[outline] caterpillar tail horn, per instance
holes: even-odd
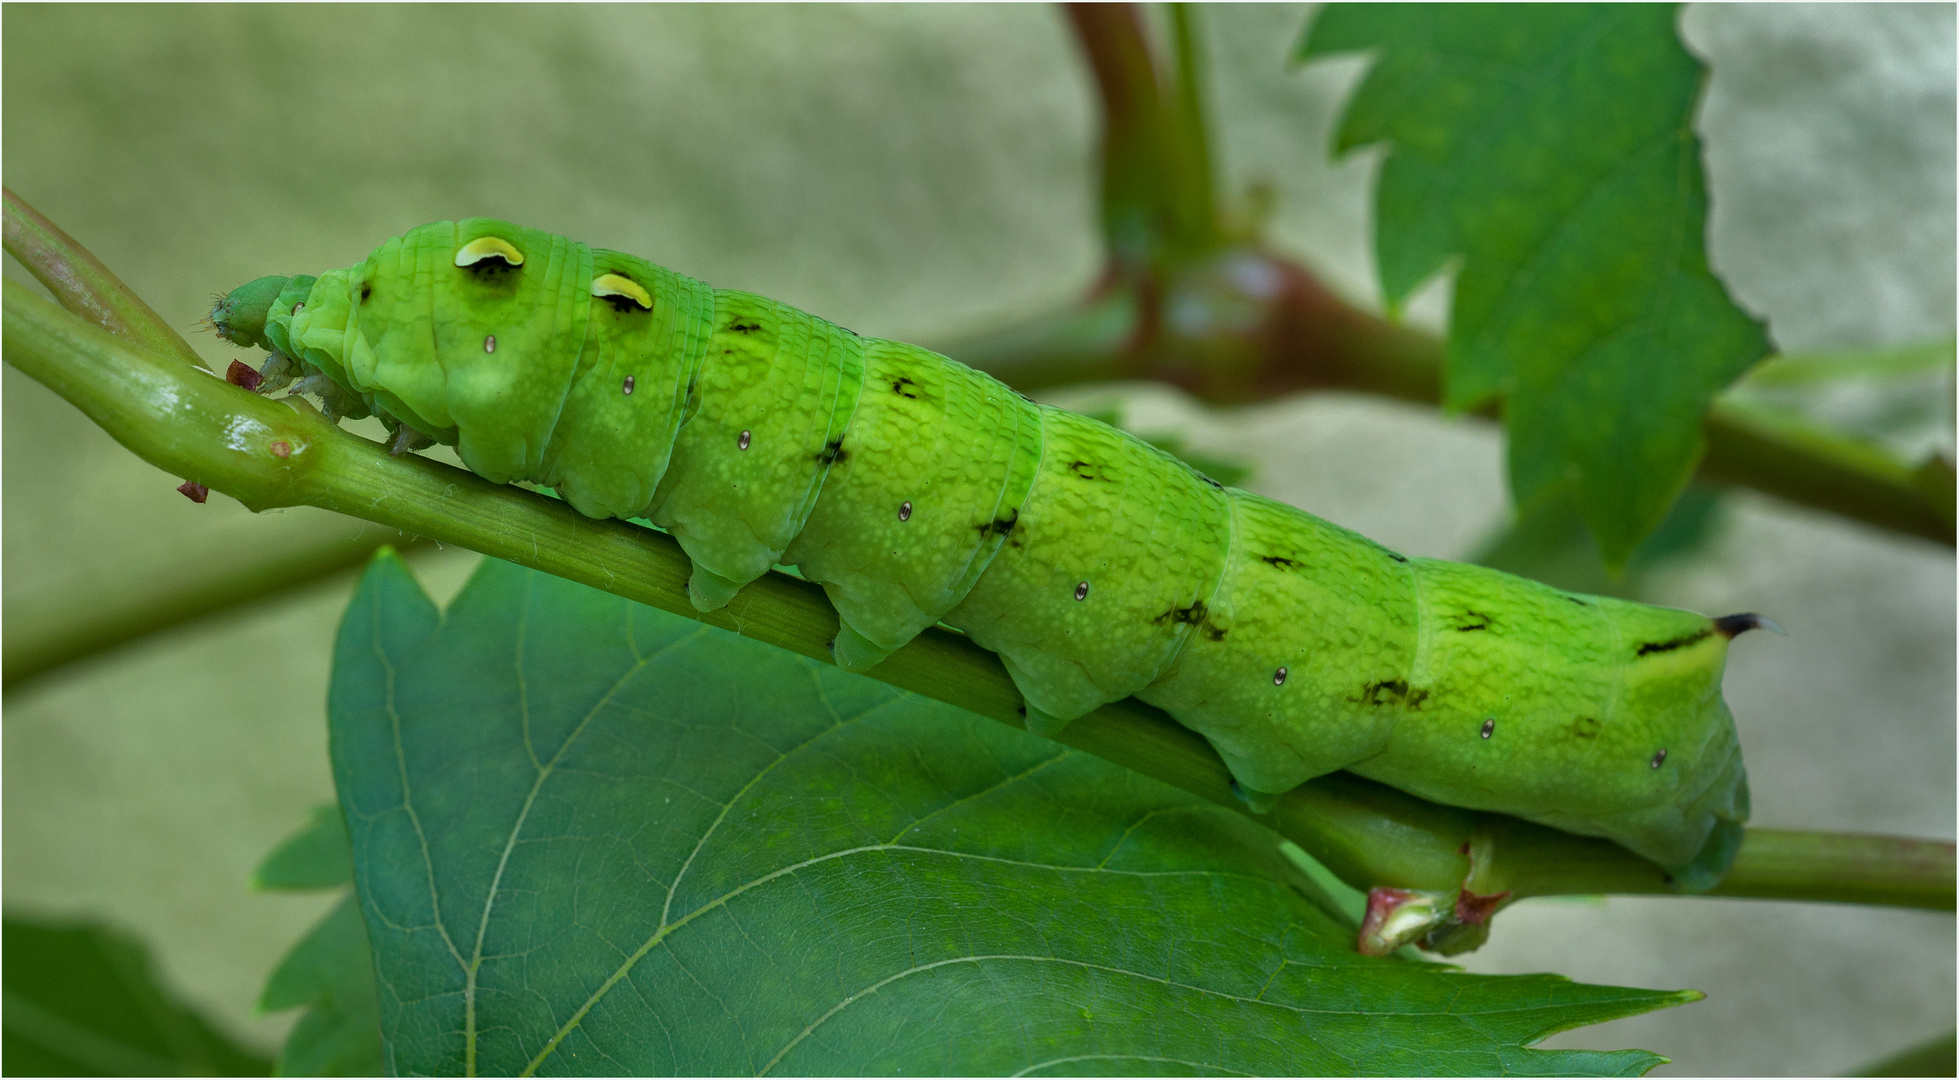
[[[1726,638],[1730,640],[1750,630],[1759,629],[1766,629],[1780,636],[1787,637],[1788,633],[1779,623],[1765,615],[1752,612],[1745,612],[1719,617],[1713,620],[1716,631]]]

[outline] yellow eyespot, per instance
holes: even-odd
[[[525,261],[522,253],[509,242],[495,236],[485,236],[469,242],[458,251],[455,257],[455,266],[468,267],[490,259],[500,259],[511,267],[521,266]]]
[[[636,305],[643,310],[652,310],[654,306],[653,301],[647,290],[637,283],[620,275],[608,273],[599,276],[592,283],[591,292],[594,297],[603,298],[622,298]]]

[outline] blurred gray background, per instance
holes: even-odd
[[[1046,6],[144,7],[8,5],[4,12],[4,181],[100,256],[167,318],[188,330],[216,293],[255,276],[346,266],[402,228],[443,217],[494,214],[649,257],[718,284],[776,295],[870,334],[939,342],[1069,299],[1096,274],[1091,88],[1058,13]],[[242,1038],[270,1048],[291,1020],[251,1014],[264,975],[327,901],[248,892],[250,868],[331,791],[323,711],[329,646],[350,577],[139,644],[36,682],[4,699],[4,899],[10,910],[103,916],[150,941],[171,984]],[[1787,350],[1911,343],[1955,333],[1954,8],[1950,5],[1690,7],[1685,34],[1713,69],[1704,116],[1714,266]],[[1649,598],[1708,611],[1765,610],[1792,632],[1741,639],[1726,684],[1747,748],[1759,825],[1954,835],[1954,552],[1744,494],[1702,556],[1659,575]],[[1644,1046],[1672,1056],[1680,1074],[1837,1073],[1951,1028],[1955,1007],[1952,915],[1730,900],[1531,901],[1505,913],[1472,971],[1558,971],[1583,980],[1706,990],[1706,1002],[1556,1038],[1564,1045]],[[1200,448],[1258,461],[1255,487],[1415,554],[1462,558],[1507,520],[1499,435],[1489,425],[1358,397],[1321,396],[1223,412],[1145,387],[1071,391],[1063,404],[1125,403],[1131,427],[1184,433]],[[315,511],[252,515],[222,495],[198,507],[39,385],[4,370],[4,587],[6,630],[162,574],[338,522]],[[1285,60],[1311,10],[1288,5],[1205,7],[1227,194],[1264,180],[1278,192],[1273,237],[1358,302],[1374,303],[1369,208],[1378,152],[1327,162],[1328,133],[1363,63],[1347,58],[1296,71]],[[477,556],[449,550],[416,559],[440,597],[459,585]],[[237,353],[204,334],[192,338],[218,370]],[[1440,325],[1445,282],[1411,316]],[[1950,447],[1949,419],[1909,438]]]

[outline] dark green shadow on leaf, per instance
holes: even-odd
[[[4,921],[4,1044],[0,1067],[9,1076],[134,1076],[179,1075],[265,1076],[272,1064],[229,1039],[159,984],[146,948],[125,934],[92,922],[47,920],[8,915]]]
[[[1332,5],[1316,19],[1298,50],[1299,59],[1370,49],[1378,58],[1344,113],[1336,150],[1390,143],[1378,185],[1376,250],[1383,289],[1392,305],[1457,260],[1447,359],[1446,404],[1463,410],[1500,396],[1504,401],[1511,488],[1520,506],[1568,487],[1609,568],[1620,568],[1681,490],[1701,455],[1701,420],[1715,394],[1768,351],[1764,326],[1737,306],[1708,266],[1705,245],[1707,203],[1700,145],[1693,128],[1705,79],[1703,66],[1681,45],[1672,5],[1368,5]]]
[[[1641,1073],[1662,1059],[1646,1052],[1534,1051],[1527,1044],[1562,1030],[1691,1000],[1698,995],[1585,986],[1554,976],[1489,978],[1355,955],[1350,931],[1292,889],[1274,837],[1239,815],[1043,739],[739,637],[539,573],[488,560],[443,617],[395,557],[381,556],[364,576],[338,637],[329,709],[334,763],[376,966],[388,1066],[397,1072],[773,1074],[1252,1073]]]

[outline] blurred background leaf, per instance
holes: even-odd
[[[96,923],[7,915],[4,921],[4,1070],[15,1076],[268,1076],[271,1063],[233,1042],[190,1007],[183,1004],[159,982],[146,949],[128,935]]]

